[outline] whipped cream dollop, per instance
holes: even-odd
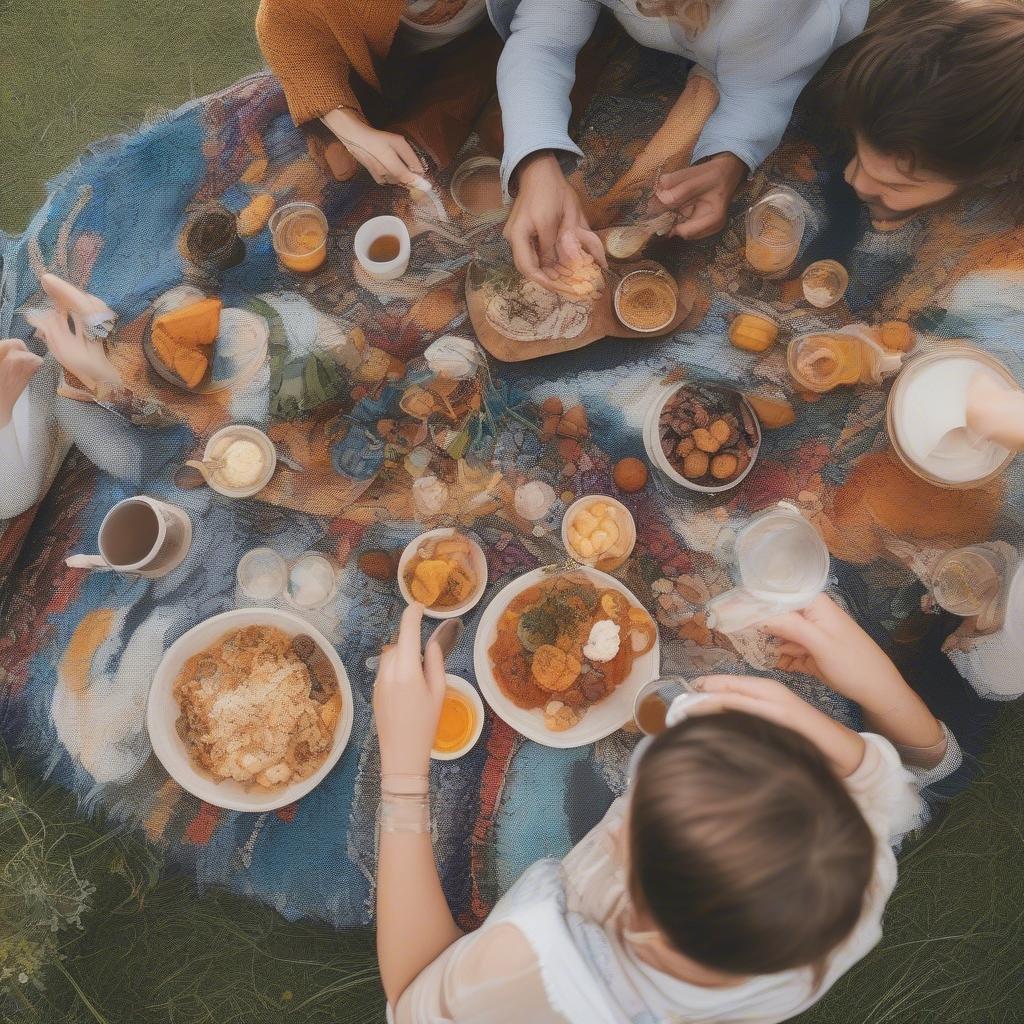
[[[592,662],[601,663],[611,661],[619,652],[621,640],[621,630],[618,624],[610,620],[599,620],[593,624],[587,641],[583,648],[583,655]]]

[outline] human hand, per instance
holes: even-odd
[[[897,684],[900,691],[907,686],[895,666],[885,653],[852,618],[825,594],[820,594],[805,609],[780,615],[762,624],[762,629],[782,640],[778,668],[817,676],[839,693],[862,705],[877,706],[879,697]]]
[[[705,238],[721,230],[725,225],[731,200],[748,171],[746,164],[731,153],[720,153],[702,162],[672,173],[663,174],[657,183],[656,196],[664,206],[678,210],[681,218],[672,229],[670,234],[689,240]]]
[[[966,413],[967,427],[971,432],[1015,450],[1024,449],[1024,390],[1010,386],[986,373],[975,373],[969,382]]]
[[[45,344],[59,364],[95,393],[103,386],[120,384],[120,376],[107,357],[102,343],[87,334],[81,320],[73,317],[74,331],[69,327],[67,314],[51,309],[42,311],[26,311],[25,318]]]
[[[2,339],[0,343],[0,428],[5,427],[10,423],[15,403],[24,391],[30,380],[43,361],[39,356],[28,350],[23,341],[19,339]]]
[[[807,703],[781,683],[771,679],[751,676],[700,676],[689,684],[706,698],[687,706],[687,718],[729,710],[748,713],[791,729],[812,742],[828,759],[842,778],[856,770],[863,758],[864,744],[862,737]]]
[[[516,267],[524,277],[549,290],[557,290],[561,275],[556,268],[574,252],[587,252],[602,268],[607,266],[603,245],[597,235],[590,229],[578,195],[566,179],[554,154],[547,152],[526,157],[517,170],[519,191],[502,233],[511,246]]]
[[[429,760],[444,697],[446,682],[443,653],[435,640],[428,643],[425,655],[421,653],[420,629],[423,615],[423,604],[410,604],[403,613],[397,641],[383,648],[373,693],[373,707],[378,731],[382,775],[425,775],[429,768]]]
[[[399,134],[376,129],[367,124],[358,114],[350,110],[335,110],[324,116],[323,122],[347,148],[352,155],[370,174],[378,184],[411,184],[426,172],[423,164],[406,138]]]

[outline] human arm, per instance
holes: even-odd
[[[764,624],[763,629],[784,641],[780,650],[780,668],[816,675],[839,693],[860,705],[868,727],[884,736],[897,746],[923,752],[924,760],[934,761],[921,767],[934,767],[946,753],[945,730],[918,695],[911,689],[890,659],[855,621],[826,595],[819,595],[806,609],[776,617]]]
[[[444,657],[435,641],[428,645],[425,657],[421,654],[422,605],[412,604],[403,613],[397,643],[383,650],[373,693],[373,704],[380,745],[382,794],[377,887],[377,945],[382,983],[390,1004],[394,1006],[413,979],[463,934],[455,923],[444,896],[434,857],[430,828],[428,776],[431,750],[445,690]]]
[[[256,19],[257,38],[268,65],[282,84],[291,116],[298,126],[319,119],[345,146],[357,162],[365,167],[377,182],[392,181],[404,183],[413,176],[423,173],[422,165],[406,139],[398,134],[377,129],[367,123],[351,83],[352,67],[341,43],[311,0],[261,0]]]
[[[764,677],[717,675],[694,678],[689,683],[702,698],[687,705],[686,716],[709,714],[727,710],[735,710],[760,717],[791,729],[807,738],[824,754],[840,777],[847,778],[857,770],[863,760],[865,747],[862,737],[806,702],[780,682]]]
[[[43,362],[42,358],[30,351],[21,339],[2,339],[0,343],[0,431],[11,427],[14,406],[26,389],[31,379]]]
[[[788,0],[782,5],[735,4],[726,10],[715,54],[708,54],[707,70],[712,74],[721,95],[718,105],[707,121],[694,149],[691,166],[662,177],[658,194],[659,201],[685,214],[672,233],[688,239],[705,237],[724,227],[730,201],[742,181],[779,145],[799,93],[835,47],[863,28],[868,8],[867,0],[846,0],[845,4],[814,0]],[[698,62],[704,63],[699,36],[695,44]]]

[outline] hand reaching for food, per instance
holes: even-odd
[[[719,675],[696,678],[690,682],[693,688],[708,698],[693,702],[687,709],[686,718],[730,710],[747,713],[789,728],[803,736],[821,750],[841,777],[846,777],[856,770],[863,758],[864,744],[862,737],[804,701],[783,684],[769,678]]]
[[[28,350],[23,341],[19,339],[0,339],[0,428],[6,427],[11,421],[15,404],[27,386],[31,378],[44,361],[36,354]]]
[[[705,238],[721,230],[726,224],[730,202],[747,173],[747,166],[732,153],[722,153],[711,157],[705,161],[672,173],[662,175],[658,183],[657,198],[665,206],[680,211],[680,219],[671,230],[671,234],[690,241]]]
[[[408,606],[402,616],[397,641],[383,649],[373,692],[373,705],[379,739],[382,775],[420,776],[426,774],[446,688],[444,658],[439,644],[432,640],[422,653],[420,632],[424,608],[422,604],[415,603]]]
[[[504,230],[504,236],[510,243],[516,268],[527,279],[549,290],[556,290],[563,276],[557,269],[565,259],[576,259],[579,253],[586,253],[597,266],[607,267],[604,249],[599,237],[589,227],[579,196],[566,179],[553,153],[539,153],[525,159],[517,171],[519,191]]]
[[[548,268],[548,288],[576,301],[590,302],[598,298],[604,288],[605,283],[602,267],[607,265],[598,262],[588,250],[584,248],[579,235],[575,230],[567,229],[560,234],[556,246],[557,263]]]

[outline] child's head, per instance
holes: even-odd
[[[834,83],[841,124],[853,135],[857,150],[845,176],[876,220],[897,220],[965,190],[997,189],[1015,218],[1024,217],[1024,178],[1019,177],[1024,161],[1024,5],[1018,0],[891,0],[878,17],[845,51]]]
[[[806,739],[791,730],[750,715],[731,711],[689,719],[661,734],[641,758],[634,781],[629,822],[630,888],[635,904],[652,918],[662,935],[679,952],[703,966],[735,977],[768,974],[805,966],[820,968],[827,955],[851,932],[859,918],[874,864],[874,839],[859,809],[820,751]]]

